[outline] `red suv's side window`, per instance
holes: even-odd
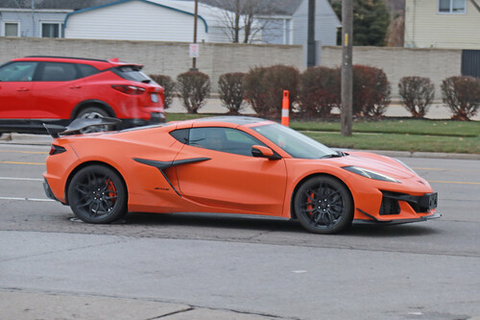
[[[5,82],[15,82],[28,81],[32,81],[35,70],[38,63],[36,62],[13,62],[0,69],[0,81]]]
[[[74,64],[66,63],[44,62],[42,68],[39,78],[40,81],[67,81],[74,80],[80,78],[80,74]]]
[[[80,70],[81,74],[81,77],[87,77],[96,74],[100,72],[98,69],[93,66],[84,64],[77,64],[77,66]]]

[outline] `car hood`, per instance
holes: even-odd
[[[392,158],[371,153],[365,152],[348,152],[346,156],[339,158],[334,158],[341,167],[348,166],[355,166],[374,171],[391,177],[397,179],[406,179],[418,176],[417,175],[399,162]]]

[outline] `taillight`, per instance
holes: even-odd
[[[114,89],[126,94],[133,95],[139,95],[143,94],[146,90],[146,89],[141,87],[130,85],[112,85],[111,87]]]
[[[66,149],[60,146],[54,145],[52,143],[51,147],[51,151],[50,149],[49,155],[53,155],[62,153],[67,151]]]

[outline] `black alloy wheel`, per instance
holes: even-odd
[[[317,176],[311,178],[303,183],[298,190],[294,199],[294,210],[301,224],[308,230],[315,233],[329,234],[339,232],[350,226],[353,218],[353,201],[350,193],[347,187],[337,179],[329,176]]]
[[[111,223],[123,217],[127,212],[127,194],[125,184],[119,175],[113,170],[105,166],[99,165],[91,165],[82,169],[75,174],[70,183],[68,189],[68,199],[70,207],[76,216],[84,222],[97,224],[104,223]]]

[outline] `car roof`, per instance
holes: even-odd
[[[73,57],[57,56],[43,56],[37,55],[39,56],[28,56],[21,58],[14,59],[11,61],[50,61],[54,62],[77,63],[86,63],[95,66],[100,69],[103,69],[120,66],[137,66],[141,67],[144,65],[133,63],[129,63],[121,62],[116,58],[110,59],[110,60],[90,58]]]
[[[248,125],[261,122],[265,122],[267,120],[260,118],[256,117],[240,116],[218,116],[214,117],[209,117],[196,119],[195,122],[224,122],[233,124],[244,125]]]
[[[260,123],[264,124],[269,122],[273,123],[272,121],[256,117],[242,116],[215,116],[213,117],[209,117],[193,119],[176,121],[172,121],[162,124],[156,124],[148,126],[137,127],[124,129],[119,132],[129,132],[145,130],[153,129],[161,127],[167,127],[175,129],[185,129],[195,127],[199,127],[194,124],[200,124],[200,126],[205,126],[207,127],[211,125],[216,126],[222,126],[222,124],[231,124],[230,128],[231,127],[236,127],[240,125],[253,126]]]

